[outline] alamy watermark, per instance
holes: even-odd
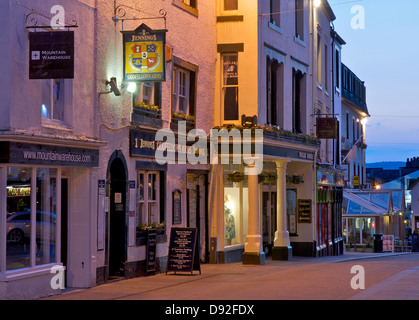
[[[365,288],[365,270],[363,266],[359,265],[356,265],[351,268],[351,274],[355,274],[352,278],[350,284],[352,289],[355,290],[364,290]]]
[[[190,164],[194,165],[199,164],[245,164],[245,174],[250,175],[257,175],[261,173],[263,169],[263,129],[250,128],[250,129],[245,128],[241,129],[235,128],[228,130],[225,128],[215,129],[211,129],[208,137],[203,129],[193,129],[186,133],[186,122],[181,120],[178,124],[177,138],[175,133],[169,129],[162,129],[158,130],[155,136],[156,147],[155,150],[155,159],[158,164]]]
[[[351,14],[353,14],[354,15],[351,20],[350,25],[351,23],[351,28],[355,30],[364,30],[365,28],[365,8],[361,5],[356,5],[351,8]]]
[[[61,265],[53,265],[50,272],[53,275],[50,281],[51,288],[55,290],[60,289],[64,289],[65,287],[65,276],[64,272],[65,270],[63,266]]]

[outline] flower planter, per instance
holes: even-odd
[[[161,111],[159,110],[150,109],[138,107],[134,107],[132,114],[131,121],[135,123],[138,123],[152,126],[157,127],[162,127]]]

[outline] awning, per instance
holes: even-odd
[[[344,204],[344,210],[345,208],[344,216],[368,216],[387,215],[392,213],[404,211],[404,195],[403,190],[378,190],[380,191],[372,190],[365,191],[357,190],[343,190]]]

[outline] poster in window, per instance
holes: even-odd
[[[144,81],[148,82],[153,81],[165,81],[166,73],[166,30],[153,30],[143,23],[138,28],[132,31],[122,31],[123,35],[124,65],[124,80],[128,82],[140,82]]]

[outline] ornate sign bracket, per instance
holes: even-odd
[[[25,20],[25,28],[28,29],[39,29],[37,28],[46,29],[53,29],[55,28],[51,23],[51,17],[49,17],[41,13],[36,11],[33,9],[31,9],[31,12],[26,15]],[[67,23],[65,20],[63,24],[58,24],[57,23],[56,28],[60,29],[65,29],[76,28],[78,27],[77,22],[78,21],[74,20],[70,23]],[[48,24],[42,23],[42,19],[44,19],[50,23]]]
[[[133,7],[125,5],[122,5],[116,6],[116,0],[115,0],[114,17],[113,15],[112,19],[115,23],[115,24],[119,21],[123,22],[122,23],[122,30],[124,29],[123,24],[125,20],[133,21],[140,20],[152,20],[163,19],[164,21],[164,29],[166,29],[166,19],[167,13],[164,9],[160,9],[159,12],[159,16],[153,16],[137,17],[135,16],[127,17],[127,9],[143,14],[148,14],[146,13]]]

